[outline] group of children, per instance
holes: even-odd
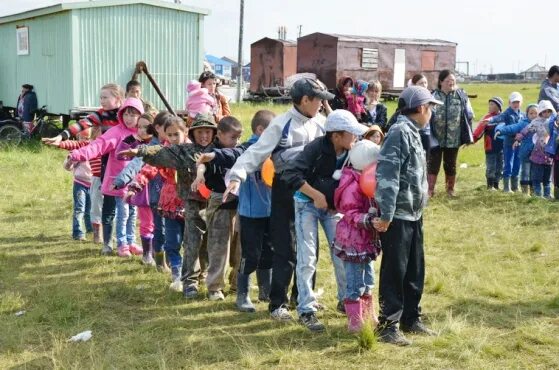
[[[553,104],[547,100],[542,100],[537,104],[529,104],[523,113],[522,108],[523,97],[519,92],[512,92],[509,97],[509,107],[503,111],[503,100],[499,97],[494,97],[489,100],[488,112],[479,123],[474,132],[474,140],[477,141],[484,137],[484,146],[486,158],[486,170],[487,188],[492,190],[499,189],[499,181],[503,180],[503,191],[508,193],[520,190],[525,194],[551,199],[552,172],[556,174],[559,172],[559,157],[557,151],[557,132],[559,128],[559,118]],[[555,199],[559,199],[559,182],[554,181],[555,185],[554,195]]]
[[[78,241],[86,238],[80,222],[85,218],[86,232],[93,231],[94,241],[102,244],[101,255],[113,255],[113,229],[116,233],[116,254],[120,257],[142,254],[142,263],[171,274],[170,290],[181,292],[187,300],[199,297],[201,284],[206,285],[209,301],[223,300],[228,269],[230,290],[236,292],[236,308],[243,313],[256,311],[249,294],[251,273],[256,272],[260,301],[269,301],[270,316],[277,321],[289,321],[287,292],[293,278],[291,301],[296,304],[300,323],[315,332],[325,329],[316,314],[322,307],[314,291],[318,256],[318,223],[322,226],[328,243],[337,286],[338,310],[348,315],[348,331],[357,332],[365,325],[378,324],[373,295],[374,273],[373,263],[381,251],[381,243],[394,244],[393,251],[400,247],[400,237],[422,256],[422,211],[426,198],[419,192],[426,189],[425,154],[421,148],[419,131],[429,120],[432,105],[436,103],[426,89],[417,87],[404,97],[401,114],[397,120],[389,149],[383,149],[383,128],[370,120],[365,125],[357,121],[367,115],[386,123],[386,111],[379,108],[380,86],[358,84],[359,93],[369,91],[372,97],[360,115],[344,109],[330,110],[327,102],[335,97],[318,81],[307,77],[296,81],[290,89],[294,107],[278,117],[266,110],[259,111],[252,117],[250,138],[240,145],[243,128],[239,120],[231,116],[226,102],[215,89],[215,76],[204,72],[199,79],[188,84],[187,120],[164,112],[155,113],[141,98],[140,85],[133,81],[127,85],[126,98],[119,85],[107,84],[101,90],[99,111],[72,125],[60,135],[44,142],[70,151],[64,167],[74,172],[74,211],[72,237]],[[404,307],[404,285],[411,275],[405,269],[386,269],[384,297],[380,297],[381,309],[380,339],[397,344],[409,344],[397,330],[398,319],[408,331],[425,334],[430,332],[421,324],[419,304],[424,274],[415,274],[411,284],[418,287]],[[402,254],[398,252],[389,256],[384,264],[401,264]],[[423,258],[404,264],[423,271]],[[268,160],[273,164],[273,180],[262,168]],[[382,192],[376,201],[370,185],[376,181]],[[135,243],[136,218],[140,223],[141,246]],[[406,168],[393,156],[405,152]],[[347,96],[351,107],[367,103]],[[378,161],[379,170],[375,181],[373,171]],[[374,178],[365,178],[372,168]],[[318,113],[324,107],[328,116]],[[74,135],[78,141],[67,140]],[[395,276],[397,270],[404,275]]]

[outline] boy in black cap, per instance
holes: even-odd
[[[420,130],[429,123],[434,106],[443,103],[434,99],[428,90],[419,86],[413,86],[404,90],[400,97],[398,106],[400,113],[397,120],[391,127],[382,146],[376,172],[377,186],[375,195],[381,216],[373,218],[373,226],[380,232],[383,254],[380,271],[379,298],[380,313],[378,331],[380,341],[400,345],[411,345],[397,327],[407,332],[423,334],[434,333],[426,328],[420,319],[421,313],[420,302],[423,290],[425,269],[424,263],[422,215],[428,196],[425,153],[422,146]]]
[[[498,190],[498,185],[502,176],[503,164],[503,140],[496,139],[495,132],[496,125],[487,123],[489,119],[501,113],[503,104],[503,100],[499,97],[494,97],[488,100],[488,112],[479,123],[473,134],[474,142],[480,140],[482,136],[485,136],[484,145],[486,160],[486,169],[487,189],[490,190],[494,189]]]
[[[294,230],[294,211],[293,192],[281,177],[286,165],[296,157],[308,143],[316,138],[325,134],[324,125],[324,116],[318,113],[322,106],[329,110],[327,100],[334,98],[333,94],[329,93],[320,81],[309,78],[302,78],[294,83],[290,90],[290,94],[293,100],[293,107],[287,112],[275,118],[263,133],[258,141],[247,149],[237,160],[231,171],[231,181],[223,196],[226,197],[230,193],[236,193],[241,182],[246,180],[248,174],[255,172],[270,155],[276,169],[272,187],[271,220],[270,237],[274,251],[272,281],[269,310],[273,319],[280,321],[288,321],[292,319],[287,307],[288,302],[287,295],[288,288],[291,281],[296,260]]]

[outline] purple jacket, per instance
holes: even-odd
[[[348,166],[343,169],[339,185],[334,194],[334,202],[337,211],[343,214],[343,218],[338,223],[336,229],[336,235],[334,245],[334,253],[343,260],[356,263],[366,263],[371,260],[375,260],[381,251],[381,247],[379,234],[368,221],[369,216],[368,212],[371,207],[378,209],[375,199],[368,199],[362,192],[359,185],[359,181],[361,174]]]

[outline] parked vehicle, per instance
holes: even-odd
[[[35,112],[35,118],[33,121],[33,127],[30,132],[27,132],[24,127],[23,122],[20,118],[15,116],[15,108],[9,107],[0,107],[0,119],[0,145],[18,145],[22,139],[30,139],[35,138],[39,139],[47,137],[53,137],[58,135],[62,131],[56,123],[56,122],[60,121],[60,116],[51,114],[47,112],[46,106],[43,106]]]

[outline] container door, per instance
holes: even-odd
[[[394,63],[393,80],[393,88],[404,88],[405,84],[405,49],[395,49]]]

